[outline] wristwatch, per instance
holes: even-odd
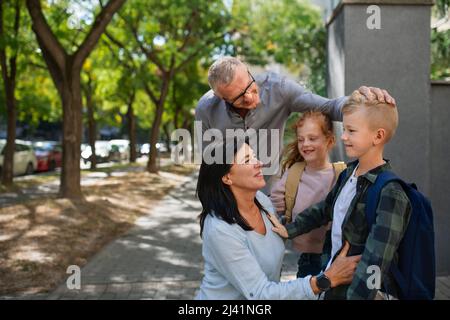
[[[316,283],[318,288],[323,292],[329,290],[331,287],[331,282],[329,278],[322,272],[320,274],[316,276]]]

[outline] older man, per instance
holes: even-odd
[[[250,136],[255,135],[259,147],[257,153],[269,169],[264,172],[266,179],[278,171],[279,159],[283,145],[283,138],[286,120],[292,112],[303,112],[309,110],[319,110],[330,114],[333,120],[338,121],[342,120],[341,108],[348,97],[342,97],[335,99],[329,99],[313,94],[294,81],[274,73],[267,73],[254,77],[249,71],[247,66],[236,57],[223,57],[213,63],[209,70],[208,79],[211,90],[202,96],[198,103],[195,114],[196,120],[201,122],[202,136],[196,138],[200,140],[208,129],[219,129],[224,138],[234,134],[238,128],[242,130],[237,135],[244,133]],[[369,99],[375,99],[395,104],[394,99],[384,90],[377,88],[361,86],[358,90]],[[268,154],[271,160],[267,163],[264,158]],[[267,193],[270,187],[269,183],[263,191]],[[203,138],[202,146],[208,143]],[[260,129],[265,129],[263,135]]]

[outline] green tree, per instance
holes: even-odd
[[[110,0],[104,7],[100,1],[100,8],[91,7],[91,16],[76,21],[78,31],[82,29],[82,25],[92,25],[86,35],[81,32],[71,32],[60,26],[68,24],[57,23],[57,18],[61,21],[66,21],[67,17],[72,17],[78,12],[69,12],[65,10],[53,11],[53,24],[55,32],[50,26],[44,14],[39,0],[26,0],[27,7],[32,20],[32,28],[35,34],[47,66],[61,99],[63,110],[63,162],[61,175],[60,196],[72,198],[82,198],[80,182],[80,147],[82,132],[82,106],[81,83],[81,70],[84,62],[96,45],[99,39],[114,15],[122,6],[125,0]],[[93,18],[96,8],[99,13]],[[48,7],[48,2],[44,5]]]
[[[162,121],[162,127],[165,139],[166,142],[170,150],[170,144],[171,130],[181,128],[189,130],[193,127],[194,115],[195,107],[198,100],[205,92],[209,90],[209,86],[207,83],[207,68],[196,59],[191,63],[181,72],[174,77],[169,94],[168,102]]]
[[[61,120],[62,112],[60,100],[57,92],[53,84],[47,68],[36,49],[37,43],[32,39],[30,40],[34,50],[25,56],[19,57],[18,64],[19,71],[17,85],[17,93],[18,121],[25,123],[33,130],[43,121],[48,122],[58,122]],[[30,36],[34,37],[30,28]]]
[[[450,17],[450,0],[437,0],[435,5],[432,10],[432,17],[437,20],[431,32],[431,80],[437,80],[450,79],[450,29],[445,30],[441,30],[441,26],[445,24],[449,25]]]
[[[85,113],[84,122],[87,126],[88,142],[91,146],[92,154],[95,154],[95,141],[97,140],[98,132],[97,128],[103,125],[121,125],[122,117],[116,117],[117,113],[120,113],[120,109],[117,105],[117,100],[115,96],[124,89],[119,83],[122,72],[117,67],[116,56],[112,55],[104,41],[100,41],[98,45],[83,65],[82,74],[82,89],[84,96]],[[90,163],[92,169],[96,168],[96,157],[92,157]]]
[[[102,43],[109,48],[109,54],[111,55],[109,67],[119,71],[119,75],[117,81],[117,89],[113,95],[113,98],[116,104],[125,105],[126,109],[126,128],[130,143],[130,154],[129,156],[130,162],[135,162],[137,157],[136,147],[137,143],[136,131],[137,129],[137,122],[134,105],[138,91],[142,89],[142,82],[145,81],[146,75],[142,70],[146,64],[141,57],[133,53],[139,50],[133,42],[126,42],[122,43],[118,39],[123,37],[123,31],[116,28],[112,28],[104,34]],[[113,35],[114,34],[118,35],[118,38]]]
[[[10,69],[12,54],[17,52],[15,63],[16,76],[15,77],[15,107],[16,111],[15,115],[18,121],[26,124],[32,131],[38,126],[41,121],[54,122],[60,120],[62,112],[57,92],[53,85],[47,68],[40,54],[40,50],[35,38],[34,34],[31,29],[31,21],[26,9],[24,0],[19,0],[20,20],[20,24],[17,37],[13,31],[16,16],[14,10],[16,2],[12,1],[4,1],[3,20],[5,33],[0,42],[5,50],[6,69]],[[6,99],[2,98],[0,106],[0,113],[5,114],[7,116],[1,118],[2,123],[9,118],[6,112]],[[4,96],[5,83],[1,77],[2,88],[1,92]],[[11,123],[16,124],[9,116]]]
[[[18,56],[20,51],[20,43],[22,39],[19,34],[21,25],[22,13],[21,14],[23,3],[19,0],[5,2],[0,0],[0,64],[4,89],[7,119],[7,139],[3,164],[0,164],[1,172],[0,170],[2,184],[6,186],[12,185],[13,179],[13,168],[14,164],[13,160],[15,148],[16,128],[17,111],[16,107],[17,65]]]
[[[264,65],[274,62],[287,66],[292,72],[298,74],[301,80],[305,82],[309,88],[321,95],[325,95],[326,55],[326,32],[320,11],[305,0],[245,0],[234,3],[233,10],[238,35],[235,39],[235,54],[245,57],[247,62],[257,65]]]
[[[82,81],[82,90],[84,94],[85,98],[85,103],[87,111],[88,138],[89,143],[91,148],[92,156],[90,160],[91,170],[95,169],[97,164],[96,152],[95,143],[97,135],[97,129],[95,117],[96,105],[96,86],[96,77],[92,68],[92,63],[87,59],[84,65],[83,69],[84,81]]]
[[[133,39],[138,49],[134,54],[144,59],[148,63],[145,67],[146,79],[143,83],[143,89],[155,106],[155,110],[151,127],[150,139],[150,153],[147,168],[148,172],[157,172],[156,158],[157,154],[156,143],[158,139],[167,97],[173,80],[177,74],[196,58],[211,55],[214,49],[225,42],[225,36],[231,31],[227,27],[231,18],[222,1],[218,0],[213,1],[199,0],[168,0],[148,1],[138,0],[124,10],[120,16],[127,32],[123,37],[118,40],[122,43]]]

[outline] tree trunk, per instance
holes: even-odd
[[[26,4],[32,20],[32,27],[53,80],[61,98],[63,109],[63,158],[60,189],[60,196],[77,199],[82,198],[80,179],[80,159],[81,155],[80,148],[82,132],[82,106],[80,73],[84,62],[94,48],[113,16],[120,8],[126,0],[110,0],[97,16],[83,42],[71,56],[67,53],[51,29],[42,11],[40,0],[26,0]]]
[[[183,128],[187,130],[191,130],[192,124],[192,116],[189,114],[185,114],[185,120],[184,118],[183,123],[181,127],[182,128]]]
[[[69,64],[66,69],[71,70],[70,75],[66,72],[62,86],[63,120],[63,150],[61,178],[60,193],[60,197],[68,198],[81,199],[82,195],[80,181],[80,156],[81,158],[80,150],[82,131],[82,108],[81,91],[80,70],[73,71]]]
[[[74,68],[73,56],[65,55],[65,62],[62,69],[58,68],[50,54],[45,47],[41,46],[44,58],[47,64],[50,73],[60,96],[63,108],[62,167],[60,179],[60,183],[59,196],[64,198],[83,199],[80,182],[81,180],[80,168],[82,127],[82,100],[80,68]],[[36,37],[41,44],[41,37]]]
[[[4,160],[3,164],[0,164],[2,168],[2,184],[8,187],[12,185],[13,181],[14,159],[15,146],[16,130],[16,113],[15,98],[14,94],[15,90],[15,83],[11,83],[10,79],[7,80],[9,81],[5,81],[6,100],[7,112],[7,142],[5,146],[4,153]]]
[[[132,92],[130,99],[128,102],[127,118],[128,126],[128,132],[130,143],[130,163],[135,163],[136,161],[137,156],[136,149],[136,118],[134,114],[133,104],[135,96],[135,92]]]
[[[3,163],[0,163],[1,173],[0,171],[0,176],[2,184],[8,187],[12,186],[13,181],[14,159],[16,131],[16,100],[15,95],[17,64],[17,52],[8,58],[7,58],[7,54],[6,46],[5,42],[0,50],[0,63],[5,92],[7,117],[7,139],[4,151],[4,156]],[[15,6],[14,29],[13,27],[15,39],[18,39],[20,24],[20,2],[16,0]],[[0,1],[0,37],[4,38],[5,34],[3,8],[3,1]],[[9,60],[9,69],[8,66],[7,59]]]
[[[165,142],[167,145],[167,147],[170,154],[171,150],[171,136],[169,128],[169,123],[165,123],[167,124],[163,125],[163,130],[165,137]]]
[[[156,144],[158,140],[159,134],[159,124],[160,126],[163,110],[163,106],[164,102],[162,101],[157,105],[155,117],[151,131],[150,140],[150,146],[149,159],[147,164],[147,168],[148,172],[153,173],[157,173],[159,168],[159,164],[157,162],[157,151]]]
[[[174,80],[172,87],[172,103],[175,107],[173,120],[174,128],[175,129],[179,128],[178,127],[178,119],[181,108],[179,104],[177,103],[176,98],[176,85]]]
[[[151,173],[157,173],[159,168],[156,162],[157,158],[157,153],[156,144],[158,140],[160,127],[163,113],[165,100],[167,96],[171,77],[172,77],[173,69],[169,73],[165,73],[164,72],[162,82],[163,80],[160,98],[156,107],[156,112],[151,131],[150,142],[150,148],[149,159],[147,165],[147,170]]]
[[[179,128],[178,124],[179,112],[180,112],[178,108],[179,107],[176,107],[174,116],[173,125],[174,123],[174,128],[177,129]]]
[[[88,83],[86,89],[86,102],[88,117],[88,137],[89,143],[91,147],[92,155],[90,159],[91,166],[90,167],[91,171],[95,169],[97,164],[95,144],[97,134],[96,129],[96,123],[94,117],[94,105],[92,97],[92,93],[91,80],[90,76],[88,74],[89,78]]]

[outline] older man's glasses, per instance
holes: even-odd
[[[251,80],[250,82],[243,92],[241,93],[236,97],[230,101],[225,100],[225,101],[228,105],[232,107],[236,107],[236,104],[239,103],[239,105],[242,101],[242,98],[248,93],[249,93],[248,91],[252,86],[255,82],[255,80],[251,73],[249,71],[248,74]]]

